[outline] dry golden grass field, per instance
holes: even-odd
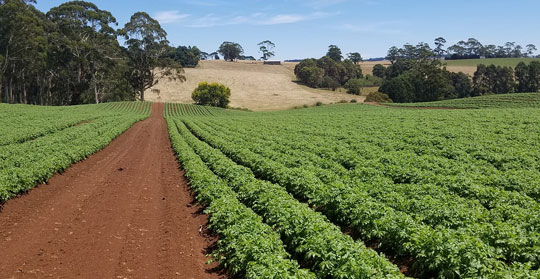
[[[295,77],[293,72],[294,66],[289,63],[279,66],[264,65],[260,62],[250,62],[242,61],[236,62],[214,61],[201,61],[198,67],[185,69],[186,81],[182,83],[170,81],[166,79],[161,80],[155,87],[145,92],[146,100],[157,102],[167,102],[192,103],[191,94],[201,81],[222,83],[231,88],[230,106],[237,108],[245,108],[256,111],[264,111],[286,109],[298,106],[313,105],[318,102],[326,104],[339,102],[343,100],[348,101],[355,99],[359,102],[363,102],[366,97],[347,94],[342,92],[335,92],[310,88],[294,83]]]

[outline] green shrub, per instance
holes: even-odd
[[[229,98],[231,95],[231,90],[224,85],[216,83],[201,82],[196,89],[192,92],[192,98],[196,104],[201,105],[206,105],[210,106],[226,108],[229,103]]]
[[[387,103],[392,103],[392,101],[387,94],[386,94],[379,92],[372,92],[366,97],[365,102]]]

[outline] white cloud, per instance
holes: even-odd
[[[187,14],[182,14],[178,11],[177,10],[173,10],[171,11],[165,11],[157,12],[154,17],[157,20],[162,24],[172,23],[179,22],[188,17],[190,16]]]
[[[264,21],[259,22],[258,24],[262,25],[266,25],[285,24],[294,23],[306,20],[306,17],[301,15],[287,14],[281,14],[283,15],[278,15],[271,17]]]
[[[200,28],[207,27],[220,26],[244,24],[251,25],[269,25],[290,24],[337,15],[339,13],[325,13],[318,12],[304,15],[300,14],[287,14],[269,15],[262,13],[254,13],[249,15],[239,16],[218,16],[214,14],[208,14],[189,22],[186,26],[191,27],[196,27]]]

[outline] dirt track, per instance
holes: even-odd
[[[166,124],[161,115],[162,106],[156,103],[150,119],[138,123],[104,149],[83,162],[77,163],[60,175],[54,176],[47,185],[41,185],[27,194],[7,202],[0,213],[0,278],[220,278],[208,270],[213,267],[206,265],[205,251],[216,240],[205,236],[206,215],[197,214],[201,209],[193,204],[185,179],[180,171],[169,142]]]

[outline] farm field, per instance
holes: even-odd
[[[262,221],[279,233],[289,259],[297,265],[307,268],[319,278],[400,278],[399,270],[407,276],[423,278],[537,278],[540,252],[539,231],[540,168],[538,162],[540,115],[536,108],[484,110],[405,110],[356,105],[335,105],[331,106],[270,113],[257,113],[211,117],[168,117],[169,132],[181,163],[186,167],[187,176],[193,184],[204,185],[205,179],[211,179],[222,188],[217,192],[196,188],[201,200],[213,207],[214,200],[230,196],[262,217]],[[228,231],[218,231],[219,236],[226,238]],[[197,166],[189,169],[190,162],[197,162]],[[265,266],[276,273],[279,268]]]
[[[105,277],[124,277],[157,274],[167,278],[181,273],[193,278],[538,278],[540,263],[540,136],[540,113],[534,93],[463,99],[468,105],[455,105],[462,110],[418,110],[378,107],[361,104],[342,104],[272,112],[249,112],[171,103],[117,103],[59,108],[18,105],[2,105],[3,120],[10,133],[2,133],[0,149],[9,146],[20,148],[19,153],[2,153],[2,188],[6,201],[0,215],[0,249],[10,252],[0,254],[0,273],[59,277],[77,274]],[[99,139],[101,144],[87,151],[86,147]],[[25,195],[12,197],[46,181]],[[205,254],[210,254],[213,263],[207,266]],[[54,153],[42,148],[55,145]],[[110,135],[100,129],[117,132]]]
[[[456,99],[433,102],[407,103],[390,103],[385,105],[389,106],[419,108],[444,108],[467,109],[492,108],[540,108],[540,93],[515,93],[513,94],[486,95],[477,97]]]
[[[70,127],[18,144],[17,153],[0,153],[3,187],[14,178],[33,180],[39,178],[29,176],[44,174],[43,179],[51,172],[66,168],[62,173],[54,176],[22,196],[12,198],[3,204],[0,214],[0,273],[2,278],[167,278],[226,278],[212,271],[216,264],[207,265],[206,251],[217,241],[207,230],[207,217],[193,199],[171,148],[161,105],[148,103],[115,103],[74,107],[42,107],[1,105],[4,125],[8,116],[12,120],[24,119],[27,125],[41,123],[39,115],[50,115],[49,123],[64,123],[73,118],[72,123],[81,123],[77,115],[87,113],[82,119],[95,119],[91,122]],[[87,156],[101,148],[112,140],[110,144],[92,156]],[[88,158],[67,168],[72,161]],[[10,187],[9,196],[19,189]],[[21,134],[13,140],[22,141]]]
[[[245,108],[256,111],[267,111],[288,109],[293,107],[307,105],[311,106],[318,102],[326,104],[338,102],[342,100],[349,101],[355,98],[359,103],[364,100],[364,96],[357,96],[344,93],[314,89],[295,83],[294,73],[285,66],[275,66],[263,65],[259,62],[250,62],[200,61],[198,68],[184,68],[187,81],[182,83],[170,81],[166,79],[161,80],[155,87],[144,92],[149,102],[192,103],[191,94],[200,82],[217,82],[228,86],[232,91],[229,106],[237,108]]]

